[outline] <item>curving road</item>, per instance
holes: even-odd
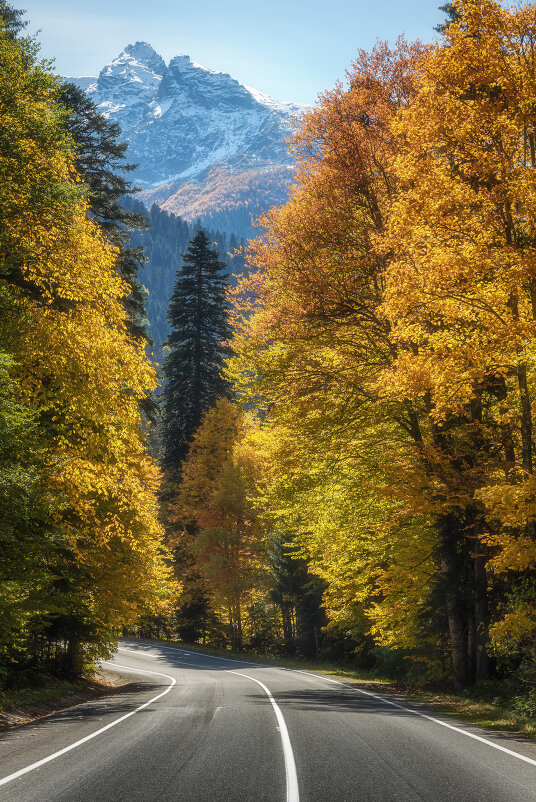
[[[393,697],[383,698],[340,682],[303,672],[219,658],[174,648],[123,641],[114,660],[103,667],[125,675],[129,681],[117,694],[70,708],[40,721],[5,732],[0,737],[0,799],[4,802],[366,802],[528,802],[536,799],[536,744],[514,736],[494,734],[436,715],[428,710]]]

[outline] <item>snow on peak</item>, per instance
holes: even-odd
[[[281,103],[241,83],[228,74],[207,68],[192,60],[189,55],[181,54],[172,59],[167,67],[161,56],[146,42],[139,41],[129,45],[108,65],[103,68],[97,80],[87,86],[87,92],[102,113],[120,125],[123,139],[129,144],[128,159],[139,165],[135,174],[136,180],[146,186],[167,183],[173,178],[179,180],[196,180],[216,163],[239,164],[245,159],[258,170],[263,165],[289,167],[293,161],[286,151],[285,139],[294,127],[293,117],[301,110],[299,106]]]
[[[138,41],[134,44],[130,44],[125,47],[123,53],[162,76],[166,70],[166,64],[162,58],[149,43],[142,41]]]
[[[200,70],[207,73],[214,74],[220,74],[216,71],[208,68],[194,61],[189,55],[185,54],[179,54],[170,61],[170,68],[172,64],[180,68],[187,69],[191,69]]]
[[[75,84],[84,92],[91,91],[91,89],[97,80],[97,76],[65,76],[65,80]]]

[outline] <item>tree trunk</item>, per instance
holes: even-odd
[[[468,645],[467,630],[462,609],[460,603],[460,598],[458,593],[453,588],[447,588],[446,595],[446,606],[449,628],[451,647],[451,656],[455,686],[459,690],[463,689],[467,684],[468,676]]]
[[[466,601],[462,592],[463,580],[464,560],[458,552],[459,528],[458,523],[453,515],[444,515],[439,518],[438,529],[441,559],[440,564],[443,579],[445,598],[445,605],[449,628],[453,674],[456,688],[461,689],[467,685],[469,664],[468,655],[468,637]]]
[[[488,585],[485,555],[482,554],[482,545],[476,540],[474,559],[474,610],[475,632],[475,680],[488,679],[490,667],[489,655],[487,650],[489,633],[488,632],[488,600],[487,595]]]
[[[521,427],[522,449],[522,463],[523,467],[528,473],[532,473],[533,468],[532,453],[532,415],[530,399],[527,380],[527,370],[525,364],[519,364],[517,371],[518,383],[521,401]]]
[[[293,655],[294,651],[293,636],[291,612],[291,608],[289,603],[281,600],[280,606],[282,622],[284,644],[286,652],[290,655]]]
[[[236,622],[237,626],[235,628],[237,632],[237,649],[242,651],[243,641],[241,610],[240,602],[239,599],[236,603]]]

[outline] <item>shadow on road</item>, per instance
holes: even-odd
[[[139,693],[156,693],[169,683],[143,682],[128,683],[117,687],[112,692],[86,702],[76,703],[69,707],[37,717],[18,726],[8,728],[0,733],[0,740],[5,740],[21,732],[38,726],[45,729],[49,725],[55,726],[59,723],[66,725],[84,720],[101,719],[103,724],[107,724],[107,717],[116,718],[137,709],[140,705]]]

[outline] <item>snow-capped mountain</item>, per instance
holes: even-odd
[[[178,55],[167,64],[148,43],[138,42],[129,46],[95,78],[85,77],[74,79],[108,118],[118,123],[129,146],[127,158],[138,165],[133,177],[143,188],[142,198],[149,206],[153,202],[188,219],[209,218],[211,225],[239,233],[249,233],[249,217],[286,199],[292,178],[292,158],[287,154],[285,139],[290,135],[303,108],[297,104],[280,103],[224,74],[202,67],[186,55]]]

